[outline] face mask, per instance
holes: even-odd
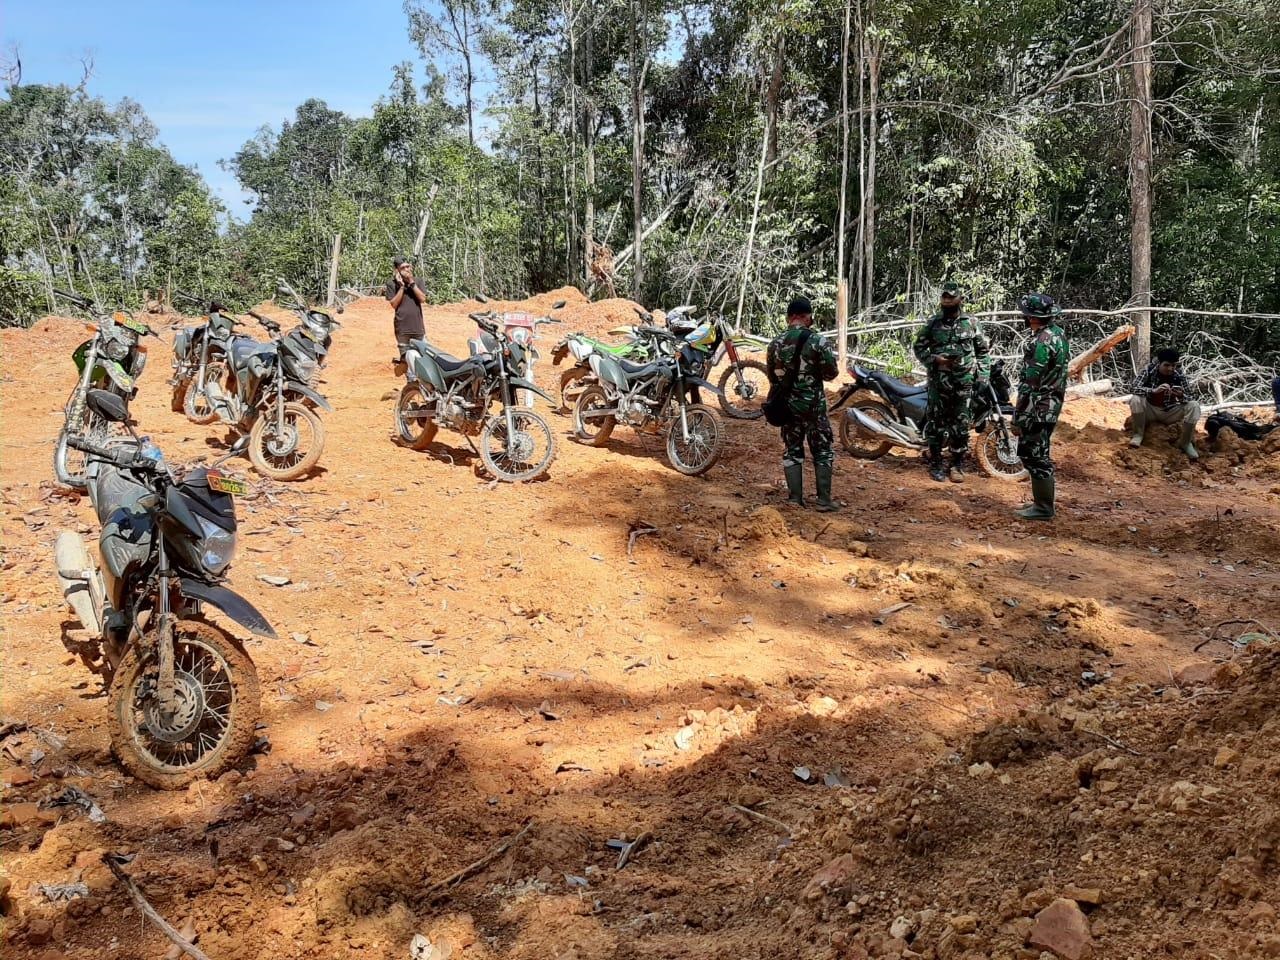
[[[942,306],[942,315],[950,320],[958,316],[960,312],[960,304]]]

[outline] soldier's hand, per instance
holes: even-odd
[[[1011,434],[1016,437],[1020,437],[1022,434],[1022,430],[1020,426],[1013,424],[1010,430]]]

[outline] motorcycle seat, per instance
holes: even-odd
[[[251,359],[257,357],[273,363],[276,357],[276,349],[274,344],[264,343],[248,338],[237,338],[231,342],[230,353],[233,365],[240,368],[247,364]]]
[[[630,377],[646,377],[656,372],[661,365],[660,362],[654,362],[643,364],[635,363],[624,358],[618,357],[616,361],[623,371]]]
[[[891,396],[903,399],[927,394],[927,385],[910,385],[884,373],[872,371],[868,374],[869,378],[875,381]]]

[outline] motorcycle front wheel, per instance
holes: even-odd
[[[717,462],[723,451],[724,439],[720,419],[711,408],[701,404],[693,404],[685,407],[685,417],[688,427],[688,439],[684,437],[679,416],[675,417],[668,429],[666,447],[668,459],[674,469],[684,475],[695,476],[705,473]]]
[[[732,418],[755,420],[763,416],[762,405],[768,394],[769,384],[767,367],[763,362],[755,360],[741,360],[736,365],[731,363],[720,377],[718,384],[720,391],[719,404],[726,415]]]
[[[205,425],[215,422],[218,418],[218,414],[209,401],[207,390],[209,384],[222,382],[226,375],[226,366],[221,362],[213,362],[206,365],[206,374],[203,389],[198,389],[195,379],[188,381],[182,408],[188,419],[199,425]]]
[[[417,381],[406,382],[398,397],[394,413],[397,436],[407,446],[416,451],[425,450],[435,438],[439,427],[435,419],[436,397]]]
[[[546,475],[556,453],[555,439],[549,426],[541,416],[526,408],[514,406],[509,408],[513,430],[509,435],[506,413],[498,413],[486,422],[479,439],[479,452],[485,467],[494,477],[507,482],[528,482]]]
[[[975,445],[975,455],[983,471],[993,478],[1014,482],[1021,480],[1029,475],[1017,453],[1017,439],[1006,429],[1000,431],[995,424],[990,424],[978,434]]]
[[[889,452],[893,445],[890,441],[885,440],[861,427],[850,414],[856,408],[870,419],[880,423],[891,424],[894,420],[892,411],[882,401],[869,399],[855,400],[841,415],[839,433],[842,444],[848,453],[860,459],[879,459]]]
[[[599,384],[591,384],[580,394],[575,404],[573,414],[573,428],[575,438],[581,442],[600,448],[606,444],[616,424],[616,418],[611,415],[598,415],[598,411],[613,408],[604,390]]]
[[[154,788],[178,790],[198,778],[219,776],[242,759],[253,741],[260,695],[256,670],[250,658],[226,634],[205,621],[180,620],[173,627],[176,709],[166,715],[155,696],[159,668],[153,653],[154,643],[130,647],[121,659],[112,684],[109,703],[112,748],[125,770]]]
[[[301,404],[290,402],[284,404],[284,431],[277,430],[275,411],[271,406],[261,410],[250,432],[249,456],[254,468],[264,476],[277,481],[291,481],[306,475],[319,461],[325,441],[325,431],[321,420],[309,409]]]

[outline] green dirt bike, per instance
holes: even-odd
[[[78,370],[78,380],[65,405],[65,420],[56,442],[53,460],[54,471],[57,481],[74,489],[84,490],[86,485],[87,456],[69,442],[74,438],[105,442],[111,425],[92,411],[85,401],[90,390],[101,389],[127,400],[137,393],[137,381],[146,363],[148,349],[141,342],[142,337],[156,334],[146,323],[123,311],[108,313],[87,299],[71,292],[55,290],[55,294],[73,305],[91,312],[95,320],[86,327],[94,336],[80,344],[71,356]]]
[[[571,357],[575,363],[562,372],[559,383],[560,413],[571,411],[578,398],[595,377],[589,362],[592,355],[598,354],[643,364],[656,356],[657,346],[653,338],[641,337],[634,326],[621,326],[611,330],[610,334],[628,338],[621,343],[613,343],[593,338],[581,333],[570,333],[554,347],[551,355],[554,366]]]

